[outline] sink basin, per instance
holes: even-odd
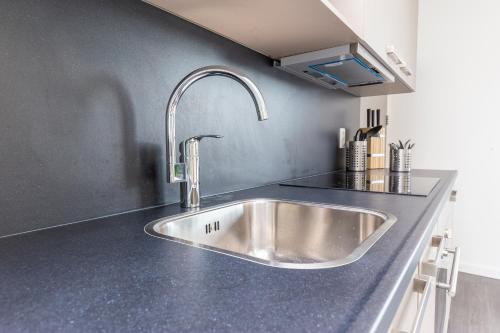
[[[366,209],[313,203],[267,199],[250,199],[212,207],[157,220],[146,225],[145,232],[151,235],[240,258],[261,264],[283,268],[306,269],[328,268],[348,264],[360,258],[395,222],[396,218],[390,214]]]

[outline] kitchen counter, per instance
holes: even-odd
[[[447,199],[457,175],[455,171],[415,170],[412,174],[427,177],[439,177],[440,181],[428,197],[421,197],[336,190],[301,188],[271,185],[211,197],[202,200],[203,207],[224,203],[234,200],[261,197],[328,203],[376,209],[393,214],[399,219],[360,260],[342,267],[314,270],[295,270],[270,267],[225,255],[150,236],[144,233],[143,227],[152,220],[182,212],[181,208],[176,204],[42,230],[0,239],[0,331],[5,332],[221,332],[277,332],[288,331],[349,332],[386,331],[413,273],[409,267],[417,262],[432,231],[433,222]]]

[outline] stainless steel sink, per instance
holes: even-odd
[[[225,204],[157,220],[146,225],[145,232],[151,235],[240,258],[266,265],[285,268],[305,269],[328,268],[348,264],[360,258],[395,222],[396,218],[390,214],[366,209],[304,202],[287,201],[270,199],[252,199]]]

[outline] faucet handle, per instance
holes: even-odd
[[[200,135],[191,137],[181,142],[180,146],[179,144],[179,149],[181,154],[181,158],[185,158],[188,155],[198,155],[198,143],[204,138],[221,138],[224,136],[214,134],[210,134],[208,135]]]
[[[191,137],[185,140],[186,142],[191,140],[195,140],[200,141],[204,138],[215,138],[219,139],[224,137],[221,135],[213,134],[209,134],[207,135],[200,135]]]

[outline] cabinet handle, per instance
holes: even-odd
[[[399,65],[403,63],[402,61],[396,52],[395,47],[392,45],[388,45],[386,48],[386,52],[389,58],[397,65]]]
[[[414,74],[412,72],[411,70],[408,66],[405,61],[403,61],[397,53],[394,46],[389,44],[386,48],[386,52],[388,57],[393,61],[406,76],[410,76]]]
[[[447,250],[448,253],[453,253],[454,257],[452,265],[451,272],[450,282],[448,283],[439,282],[435,285],[439,288],[447,290],[450,296],[454,297],[456,293],[457,284],[458,280],[458,269],[460,258],[460,249],[458,246],[453,250]]]
[[[411,76],[413,74],[411,70],[407,65],[406,62],[402,61],[400,65],[399,66],[401,67],[399,67],[402,72],[407,76]]]
[[[447,228],[446,230],[445,228],[444,235],[443,237],[447,239],[451,239],[453,238],[452,235],[452,230],[449,228]]]
[[[437,273],[438,265],[439,258],[441,258],[444,251],[445,241],[443,236],[432,236],[431,243],[431,247],[438,249],[434,258],[423,261],[421,265],[423,275],[436,277]]]
[[[430,297],[432,289],[432,285],[431,278],[414,278],[414,290],[422,294],[421,302],[420,302],[417,314],[410,333],[416,333],[420,332],[421,327],[425,317],[425,315]]]

